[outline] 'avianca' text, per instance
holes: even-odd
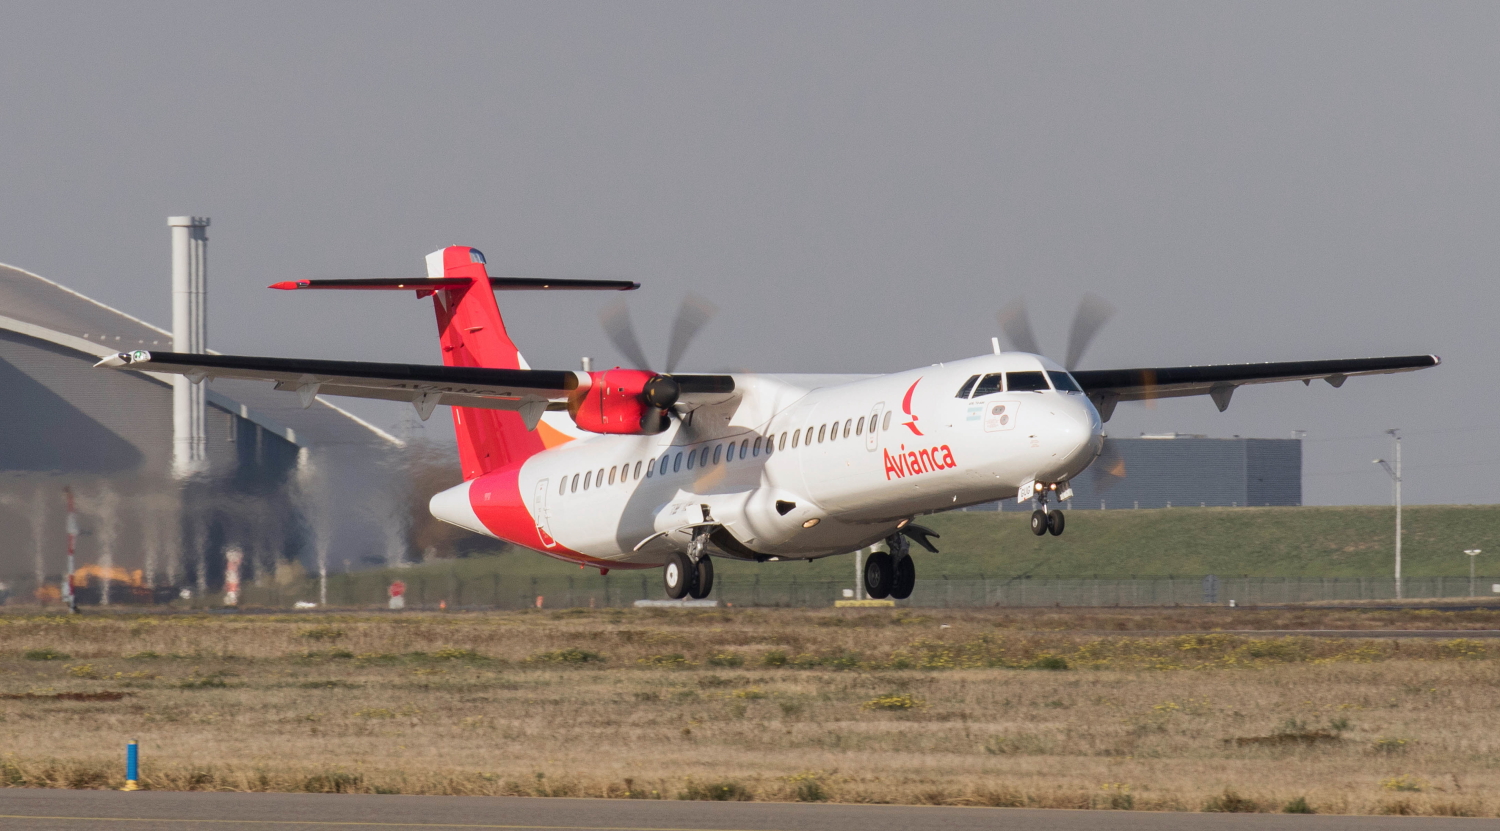
[[[950,447],[946,445],[927,449],[907,451],[903,443],[900,453],[893,455],[887,450],[883,450],[886,477],[889,481],[893,476],[897,478],[945,469],[957,467]]]

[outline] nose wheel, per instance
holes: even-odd
[[[1031,515],[1031,530],[1034,535],[1039,536],[1050,534],[1057,537],[1063,533],[1065,526],[1065,519],[1062,510],[1048,509],[1048,489],[1044,489],[1038,486],[1034,497],[1039,506]],[[1071,489],[1067,489],[1064,497],[1071,496]]]

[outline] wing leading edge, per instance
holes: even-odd
[[[1440,358],[1430,355],[1414,356],[1218,365],[1075,371],[1071,373],[1095,404],[1102,418],[1107,422],[1117,402],[1209,394],[1220,411],[1227,409],[1233,390],[1242,385],[1300,380],[1307,384],[1316,379],[1323,379],[1335,387],[1341,386],[1347,377],[1412,371],[1440,365]]]

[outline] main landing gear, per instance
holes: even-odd
[[[915,581],[915,565],[909,554],[909,544],[906,537],[898,533],[886,539],[890,551],[876,551],[866,559],[863,575],[865,592],[871,599],[905,599],[911,596]]]
[[[686,596],[696,599],[704,599],[710,594],[713,585],[714,571],[711,559],[707,553],[708,534],[706,529],[697,529],[687,552],[675,552],[665,566],[663,574],[666,593],[670,599],[680,599]]]
[[[1065,527],[1065,519],[1062,510],[1049,509],[1048,502],[1049,491],[1056,489],[1055,485],[1050,488],[1036,487],[1034,498],[1039,506],[1031,515],[1031,530],[1034,535],[1043,536],[1049,533],[1055,536],[1061,535]],[[1065,496],[1072,496],[1070,490]]]

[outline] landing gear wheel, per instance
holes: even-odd
[[[891,593],[894,575],[894,570],[891,554],[881,551],[870,554],[866,561],[864,571],[864,582],[866,595],[874,599],[886,599]]]
[[[1054,536],[1058,536],[1063,533],[1065,525],[1064,515],[1062,511],[1052,511],[1047,516],[1047,531]]]
[[[1034,535],[1041,536],[1047,534],[1049,523],[1047,513],[1037,508],[1031,515],[1031,530]]]
[[[903,553],[893,558],[893,578],[890,595],[894,599],[903,600],[909,598],[914,588],[915,579],[915,567],[912,558],[907,554]]]
[[[707,556],[703,556],[698,562],[696,568],[696,584],[690,589],[690,596],[694,599],[703,599],[709,596],[712,589],[714,577],[714,570],[711,559]]]
[[[672,599],[680,599],[691,592],[697,585],[697,569],[688,556],[681,552],[675,552],[664,568],[664,583],[667,596]]]

